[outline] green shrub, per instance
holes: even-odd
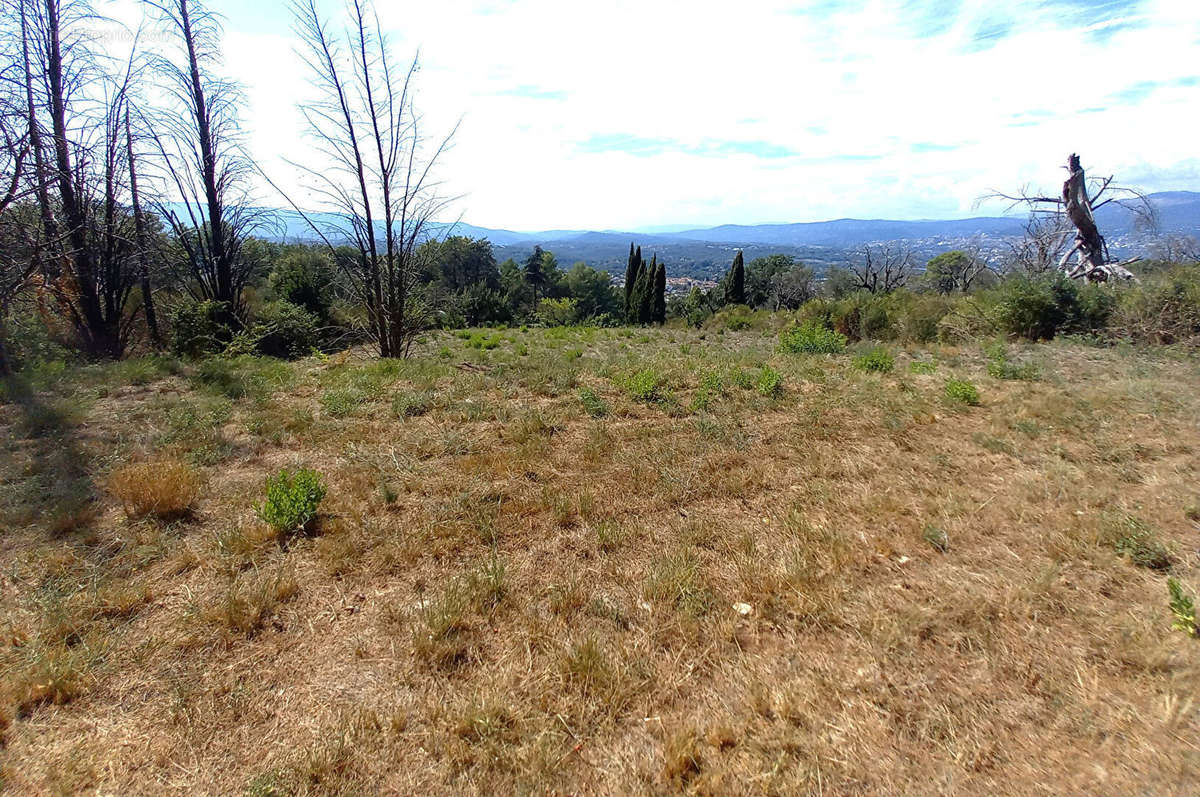
[[[845,348],[847,340],[843,334],[818,325],[810,321],[783,331],[780,336],[780,347],[782,351],[789,353],[819,354],[823,353],[832,354],[841,353]]]
[[[932,374],[936,372],[938,364],[934,361],[918,360],[913,360],[909,366],[909,371],[914,374]]]
[[[977,387],[968,380],[953,378],[946,382],[944,391],[947,399],[953,402],[976,407],[981,401]]]
[[[254,348],[259,354],[285,359],[295,359],[310,354],[318,342],[318,319],[303,308],[286,301],[275,301],[263,307],[249,332]]]
[[[782,393],[783,381],[783,376],[769,365],[764,365],[759,374],[756,384],[756,388],[761,395],[773,398],[778,396]]]
[[[889,305],[894,301],[890,296],[873,294],[865,291],[859,291],[839,300],[833,307],[831,322],[833,329],[840,333],[850,340],[887,340],[895,337]]]
[[[1158,344],[1185,343],[1200,344],[1200,266],[1180,266],[1148,277],[1139,285],[1123,287],[1113,315],[1112,322],[1114,333],[1137,343]]]
[[[1060,273],[1054,275],[1035,278],[1024,276],[1010,277],[984,294],[984,300],[994,302],[996,320],[1003,333],[1031,340],[1048,340],[1059,334],[1087,334],[1102,330],[1106,327],[1115,307],[1115,298],[1112,290],[1104,286],[1081,284]]]
[[[198,357],[222,352],[234,337],[231,306],[226,302],[204,301],[184,301],[170,308],[168,314],[170,332],[169,345],[172,352],[179,356]]]
[[[259,517],[279,532],[302,531],[316,518],[318,508],[326,494],[326,488],[319,473],[309,469],[302,468],[292,472],[285,469],[266,481],[266,500],[258,509]]]
[[[626,381],[626,389],[631,398],[637,401],[645,403],[657,403],[667,400],[668,394],[664,378],[654,370],[648,369],[637,372]]]
[[[608,413],[608,406],[598,394],[590,388],[584,387],[579,394],[579,398],[586,412],[593,417],[605,417]]]
[[[755,381],[752,372],[739,369],[733,372],[731,376],[734,385],[744,390],[748,390],[754,387]]]
[[[853,361],[854,367],[864,371],[882,373],[890,373],[894,367],[894,358],[884,347],[875,347],[855,357]]]
[[[333,418],[343,418],[352,414],[363,402],[365,397],[363,393],[353,387],[337,387],[325,390],[320,397],[320,402],[325,412]]]

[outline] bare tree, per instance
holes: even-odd
[[[422,120],[414,105],[415,81],[419,63],[416,57],[404,68],[397,68],[369,0],[347,0],[347,30],[337,35],[320,16],[314,0],[297,0],[293,6],[297,30],[304,43],[303,53],[318,97],[302,106],[317,151],[315,161],[296,165],[311,179],[313,196],[337,221],[324,223],[292,203],[333,253],[358,302],[365,308],[369,333],[376,340],[381,357],[406,357],[415,333],[430,322],[430,308],[416,296],[423,266],[418,261],[419,245],[431,236],[430,223],[451,201],[439,195],[432,171],[454,134],[429,142],[422,130]],[[349,244],[352,256],[337,251],[340,244]]]
[[[1031,214],[1025,225],[1021,239],[1011,245],[1011,249],[1004,265],[1005,271],[1025,274],[1031,276],[1037,276],[1058,270],[1064,248],[1073,235],[1074,229],[1064,214],[1036,214]]]
[[[7,321],[13,303],[25,290],[38,262],[29,243],[27,224],[30,209],[22,201],[30,196],[36,178],[30,166],[31,146],[29,135],[25,127],[25,111],[23,99],[24,79],[21,55],[16,43],[20,41],[19,29],[13,25],[17,17],[13,15],[0,25],[5,37],[0,50],[0,377],[11,373],[12,365],[7,348]],[[15,11],[5,2],[0,7],[7,12]]]
[[[160,14],[181,47],[177,58],[160,57],[155,64],[174,102],[150,120],[161,167],[165,173],[167,192],[151,204],[169,225],[183,252],[187,288],[194,298],[224,303],[223,321],[234,327],[240,325],[242,292],[253,271],[254,261],[245,255],[244,244],[264,221],[262,213],[254,209],[249,194],[249,179],[255,168],[242,149],[237,108],[243,97],[235,84],[219,77],[221,28],[218,18],[196,0],[147,0]],[[177,195],[178,202],[164,201],[167,193]]]
[[[1072,278],[1100,282],[1116,279],[1128,280],[1135,278],[1127,267],[1139,258],[1117,263],[1110,257],[1107,244],[1096,223],[1094,212],[1104,206],[1113,203],[1123,206],[1133,214],[1138,225],[1151,228],[1155,223],[1154,209],[1145,196],[1134,190],[1115,185],[1113,176],[1092,180],[1090,186],[1078,154],[1068,156],[1067,166],[1068,176],[1059,197],[1031,195],[1023,191],[1016,195],[994,194],[994,196],[1030,206],[1034,211],[1063,217],[1075,230],[1073,245],[1060,257],[1057,268]],[[1075,265],[1069,265],[1073,255],[1076,259]]]
[[[134,245],[124,201],[127,172],[121,124],[137,74],[132,58],[118,75],[104,68],[86,32],[95,15],[85,3],[71,0],[19,0],[19,14],[28,135],[35,161],[34,182],[42,220],[42,239],[37,245],[42,267],[41,288],[67,320],[79,345],[91,356],[121,357],[132,331],[134,315],[127,302],[134,282]],[[42,141],[49,137],[49,156],[42,158]]]
[[[1200,241],[1195,236],[1177,233],[1162,235],[1151,247],[1151,254],[1155,259],[1174,264],[1195,263],[1200,263]]]
[[[849,267],[857,290],[864,290],[874,293],[889,293],[903,287],[906,283],[913,270],[913,255],[904,243],[889,242],[881,245],[865,245],[858,259]]]

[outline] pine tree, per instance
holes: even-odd
[[[740,249],[735,256],[732,266],[726,278],[725,289],[725,304],[745,304],[745,275],[743,254]]]
[[[665,324],[666,316],[666,303],[665,299],[666,279],[666,275],[665,262],[658,264],[657,268],[654,275],[653,294],[652,322],[660,325]]]

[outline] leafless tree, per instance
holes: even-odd
[[[1162,236],[1151,245],[1151,254],[1155,259],[1174,264],[1195,263],[1200,263],[1200,241],[1195,236],[1177,233],[1170,233]]]
[[[242,149],[237,109],[243,98],[236,84],[220,77],[220,20],[197,0],[146,0],[158,12],[180,47],[176,57],[160,57],[155,64],[173,102],[149,120],[167,189],[151,204],[172,230],[183,254],[186,287],[195,299],[225,303],[224,321],[233,327],[239,325],[242,292],[254,269],[254,261],[245,255],[244,246],[255,230],[265,222],[262,212],[254,208],[250,195],[250,179],[255,167]],[[165,201],[168,196],[178,197],[176,202]]]
[[[862,252],[856,261],[851,264],[850,269],[857,290],[864,290],[874,293],[889,293],[903,287],[912,273],[913,267],[913,257],[911,251],[902,243],[889,242],[884,244],[864,246]]]
[[[1064,248],[1074,233],[1074,229],[1064,214],[1031,214],[1025,225],[1022,237],[1012,245],[1004,266],[1006,272],[1037,276],[1058,270]]]
[[[783,309],[796,309],[817,295],[817,281],[812,268],[797,263],[793,267],[771,276],[768,286],[768,293],[772,309],[777,311]]]
[[[1067,163],[1068,176],[1059,197],[1039,196],[1023,191],[1015,195],[997,193],[992,196],[1030,206],[1035,213],[1060,217],[1075,229],[1073,244],[1060,258],[1057,267],[1072,278],[1100,282],[1116,279],[1134,279],[1127,267],[1138,258],[1120,263],[1113,261],[1095,220],[1094,211],[1112,203],[1123,206],[1132,213],[1138,226],[1152,228],[1156,223],[1154,208],[1141,192],[1116,185],[1112,176],[1088,180],[1078,155],[1070,154]],[[1069,265],[1073,255],[1076,259],[1075,265]]]
[[[314,0],[297,0],[292,8],[317,97],[302,106],[316,149],[316,158],[298,166],[311,180],[313,198],[337,220],[327,224],[292,203],[332,252],[360,304],[365,308],[369,334],[376,340],[381,357],[406,357],[415,333],[430,322],[430,308],[416,295],[422,269],[418,259],[418,247],[431,235],[430,223],[451,201],[440,195],[432,172],[455,132],[431,141],[426,138],[414,102],[418,57],[402,68],[396,64],[369,0],[347,0],[347,29],[339,34],[320,16]],[[336,251],[342,243],[350,246],[352,257]]]
[[[135,314],[127,303],[136,280],[133,264],[135,246],[125,205],[127,170],[121,123],[138,73],[132,59],[116,72],[99,56],[87,32],[95,16],[87,4],[73,0],[18,0],[27,132],[34,157],[34,181],[42,222],[41,239],[37,246],[42,267],[40,288],[66,320],[77,343],[91,356],[121,357],[133,329]],[[49,152],[43,158],[42,145],[47,138]]]
[[[6,345],[7,320],[13,303],[24,291],[37,266],[37,260],[28,244],[30,208],[23,202],[31,195],[35,177],[31,168],[31,145],[28,132],[25,128],[24,85],[19,30],[14,10],[7,2],[0,5],[6,13],[6,20],[0,23],[0,31],[4,36],[0,49],[0,376],[11,374],[12,368]]]

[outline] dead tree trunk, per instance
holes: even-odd
[[[1085,174],[1077,154],[1071,154],[1068,159],[1068,178],[1064,183],[1062,197],[1063,207],[1068,218],[1077,230],[1073,247],[1065,253],[1058,266],[1073,279],[1083,278],[1095,282],[1105,282],[1111,279],[1133,279],[1133,275],[1123,264],[1111,263],[1105,241],[1096,224],[1086,184]],[[1075,267],[1067,268],[1072,254],[1077,258]]]

